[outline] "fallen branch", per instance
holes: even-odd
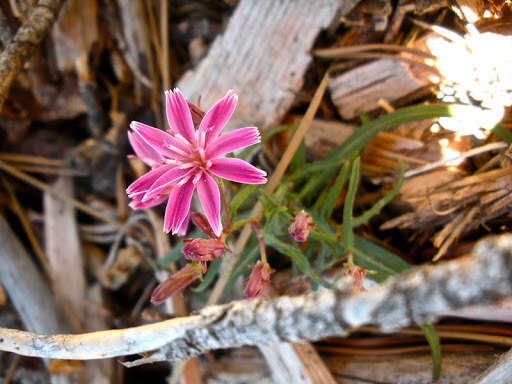
[[[0,111],[8,94],[11,84],[25,62],[32,54],[46,36],[49,29],[55,20],[64,0],[40,0],[25,23],[19,28],[9,45],[4,49],[0,55]]]
[[[148,357],[126,364],[130,366],[161,360],[180,360],[198,355],[208,350],[283,341],[299,342],[334,336],[343,336],[363,325],[373,325],[384,331],[391,331],[416,323],[434,320],[440,313],[476,304],[489,304],[512,295],[512,235],[505,235],[481,241],[474,248],[472,256],[434,266],[423,266],[397,277],[370,291],[352,293],[349,280],[340,290],[324,290],[306,295],[293,297],[281,297],[271,301],[260,299],[234,302],[226,305],[210,306],[195,315],[132,328],[75,335],[42,335],[10,329],[0,329],[0,350],[31,356],[67,359],[93,359],[119,356],[159,350]]]

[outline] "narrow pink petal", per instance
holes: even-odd
[[[166,209],[164,219],[164,231],[168,233],[170,231],[175,234],[182,229],[182,224],[187,218],[189,212],[192,195],[195,187],[191,179],[183,185],[177,185],[171,190],[168,203]]]
[[[148,208],[153,207],[159,205],[169,198],[168,194],[163,196],[160,196],[150,200],[143,202],[142,202],[138,197],[132,200],[129,205],[132,209],[137,209]]]
[[[229,119],[231,118],[236,106],[238,98],[236,94],[234,94],[232,90],[229,90],[224,97],[217,102],[206,114],[200,124],[198,129],[199,133],[199,139],[203,134],[205,138],[205,144],[208,145],[220,132],[224,127]]]
[[[186,235],[187,230],[190,218],[190,214],[188,214],[184,221],[182,223],[176,231],[176,235],[181,237]]]
[[[135,132],[128,132],[128,138],[131,145],[137,156],[145,163],[150,167],[154,167],[156,165],[161,164],[164,160],[163,156],[149,145]]]
[[[205,172],[204,171],[196,186],[199,198],[204,212],[213,231],[217,237],[221,235],[222,231],[222,227],[220,215],[220,195],[218,186],[214,179]]]
[[[184,178],[194,170],[193,168],[181,169],[177,167],[169,170],[159,177],[148,189],[148,191],[142,199],[143,202],[153,198],[157,196],[165,190],[170,184],[175,183]]]
[[[190,149],[186,144],[167,133],[161,130],[133,120],[129,127],[135,132],[149,145],[156,151],[163,155],[173,158],[181,159],[185,157],[176,151],[190,153]],[[172,147],[177,148],[177,151],[171,150]]]
[[[195,131],[189,107],[186,100],[179,89],[175,88],[174,91],[165,91],[166,101],[166,113],[171,132],[175,134],[179,134],[189,141],[191,144],[195,143]]]
[[[234,158],[216,158],[211,161],[211,166],[208,170],[216,176],[229,180],[241,183],[252,184],[262,184],[266,183],[266,172],[257,168],[242,160]]]
[[[206,158],[212,158],[224,155],[228,153],[260,142],[260,137],[259,130],[255,127],[247,127],[231,131],[220,136],[211,141],[206,150]]]
[[[149,188],[160,176],[174,167],[174,165],[164,165],[150,171],[137,179],[125,190],[130,195],[139,193],[147,191]]]

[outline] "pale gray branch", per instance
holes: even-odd
[[[334,336],[343,336],[363,325],[374,325],[385,331],[392,331],[415,323],[434,320],[440,313],[477,304],[489,304],[512,295],[512,235],[505,235],[480,241],[476,246],[472,256],[433,266],[420,267],[400,276],[390,279],[382,285],[370,291],[353,293],[348,284],[340,290],[324,290],[306,295],[293,297],[282,297],[269,301],[262,299],[235,302],[225,305],[207,307],[196,315],[133,328],[78,335],[41,335],[8,329],[0,329],[0,350],[9,351],[25,355],[67,359],[89,359],[109,357],[159,350],[148,357],[129,364],[133,365],[162,359],[179,360],[198,355],[208,350],[260,344],[277,341],[287,341],[298,342]]]

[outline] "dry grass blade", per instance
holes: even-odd
[[[71,204],[83,212],[98,219],[119,227],[119,222],[91,208],[85,204],[75,199],[69,197],[61,193],[50,186],[31,176],[15,168],[0,160],[0,169],[1,169],[21,180],[28,183],[41,190],[50,193],[59,198]]]
[[[332,48],[322,49],[317,49],[312,52],[314,56],[325,59],[335,59],[342,58],[355,53],[372,51],[376,50],[389,51],[404,52],[430,59],[435,59],[436,57],[429,53],[418,49],[405,47],[403,46],[391,44],[363,44],[361,45]]]

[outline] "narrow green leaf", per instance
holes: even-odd
[[[424,323],[420,325],[420,326],[423,331],[431,349],[433,361],[433,382],[439,379],[441,373],[442,361],[442,356],[440,340],[436,331],[433,325],[428,323]]]
[[[350,175],[349,183],[345,199],[343,213],[343,224],[342,228],[343,242],[345,249],[349,252],[353,250],[353,241],[352,220],[352,216],[353,208],[355,197],[357,190],[357,185],[359,177],[359,168],[360,160],[358,156],[351,164]]]
[[[225,293],[231,290],[233,284],[238,277],[248,270],[248,265],[255,262],[256,259],[259,255],[259,243],[254,244],[246,247],[243,253],[240,258],[235,265],[224,290]]]
[[[241,204],[245,202],[253,192],[257,186],[253,184],[249,184],[244,186],[234,195],[229,204],[229,213],[231,218],[232,218],[236,215],[237,211]]]
[[[302,140],[297,150],[291,160],[288,168],[289,170],[288,172],[291,174],[295,173],[298,170],[302,169],[306,163],[306,150],[304,140]]]
[[[333,186],[329,190],[322,208],[324,218],[328,219],[331,216],[342,189],[346,181],[347,181],[349,168],[349,163],[347,162],[341,169],[339,173]]]
[[[156,263],[162,268],[164,268],[169,264],[178,260],[183,257],[182,250],[183,246],[185,245],[181,242],[177,244],[160,259]]]
[[[365,253],[365,254],[370,255],[375,262],[383,266],[383,270],[387,270],[392,275],[400,273],[410,268],[410,264],[408,263],[399,256],[385,248],[363,237],[355,235],[354,240],[355,248]]]
[[[345,161],[349,160],[352,153],[362,150],[367,143],[378,133],[384,130],[407,122],[416,121],[445,116],[453,116],[457,113],[461,113],[465,107],[470,108],[474,107],[457,105],[458,109],[455,111],[454,105],[421,105],[400,109],[371,121],[365,123],[350,136],[344,143],[330,151],[328,158],[322,161],[307,164],[302,171],[299,171],[294,175],[294,179],[299,179],[312,172],[316,172],[336,166],[341,164]]]
[[[355,228],[359,226],[367,224],[371,218],[379,214],[384,207],[386,205],[394,198],[399,191],[403,183],[404,179],[405,172],[405,168],[404,164],[402,160],[399,161],[400,167],[400,172],[399,177],[394,187],[382,198],[377,202],[368,210],[364,212],[361,216],[353,218],[352,223],[352,227]]]
[[[198,293],[202,292],[208,288],[214,280],[214,279],[220,266],[222,262],[223,261],[219,259],[212,262],[211,262],[205,275],[202,281],[197,287],[193,288],[192,287],[192,291]]]
[[[499,123],[492,128],[492,132],[496,133],[498,136],[509,144],[512,144],[512,134]]]

